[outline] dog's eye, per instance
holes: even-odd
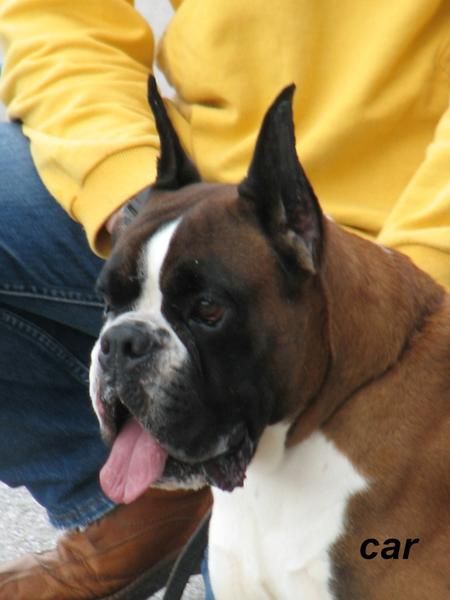
[[[211,300],[202,297],[195,305],[191,315],[193,319],[209,326],[217,325],[222,319],[225,313],[225,308],[221,305]]]

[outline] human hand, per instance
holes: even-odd
[[[143,190],[134,196],[125,204],[111,215],[105,223],[105,227],[108,232],[115,239],[120,232],[122,228],[128,225],[138,213],[143,206],[143,205],[147,203],[150,197],[151,191],[151,187],[148,187]]]
[[[121,207],[121,208],[114,212],[109,218],[106,222],[105,225],[106,230],[112,235],[115,226],[120,218],[120,215],[123,209],[123,207]]]

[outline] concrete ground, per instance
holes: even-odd
[[[44,510],[37,504],[33,500],[25,489],[11,489],[0,482],[0,562],[15,558],[22,554],[27,552],[44,550],[53,547],[59,533],[48,524]]]

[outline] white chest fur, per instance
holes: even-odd
[[[216,600],[272,599],[281,600],[329,600],[333,598],[328,585],[332,573],[328,550],[344,530],[345,509],[350,496],[366,487],[367,483],[350,462],[322,433],[316,432],[299,445],[286,450],[284,444],[287,425],[275,425],[267,429],[263,435],[254,458],[249,466],[244,486],[229,493],[214,489],[214,509],[210,527],[209,558],[211,579]]]

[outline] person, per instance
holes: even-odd
[[[0,35],[6,51],[0,92],[12,122],[0,125],[0,263],[0,385],[2,404],[0,423],[0,479],[12,486],[24,485],[47,511],[52,524],[67,530],[53,552],[28,556],[0,567],[0,599],[56,599],[121,597],[147,583],[174,557],[210,504],[209,490],[183,493],[150,490],[129,506],[117,507],[102,494],[97,474],[107,457],[89,401],[86,383],[90,349],[101,325],[101,303],[94,291],[94,281],[110,248],[110,230],[117,210],[154,181],[159,142],[146,99],[146,82],[157,55],[157,62],[176,92],[166,105],[181,140],[206,181],[238,182],[245,174],[263,114],[277,93],[291,81],[297,84],[294,109],[299,154],[326,213],[351,231],[407,254],[414,262],[450,289],[450,6],[446,0],[405,0],[376,2],[284,0],[243,3],[237,0],[172,0],[176,12],[155,54],[151,29],[129,1],[5,0],[0,2]]]

